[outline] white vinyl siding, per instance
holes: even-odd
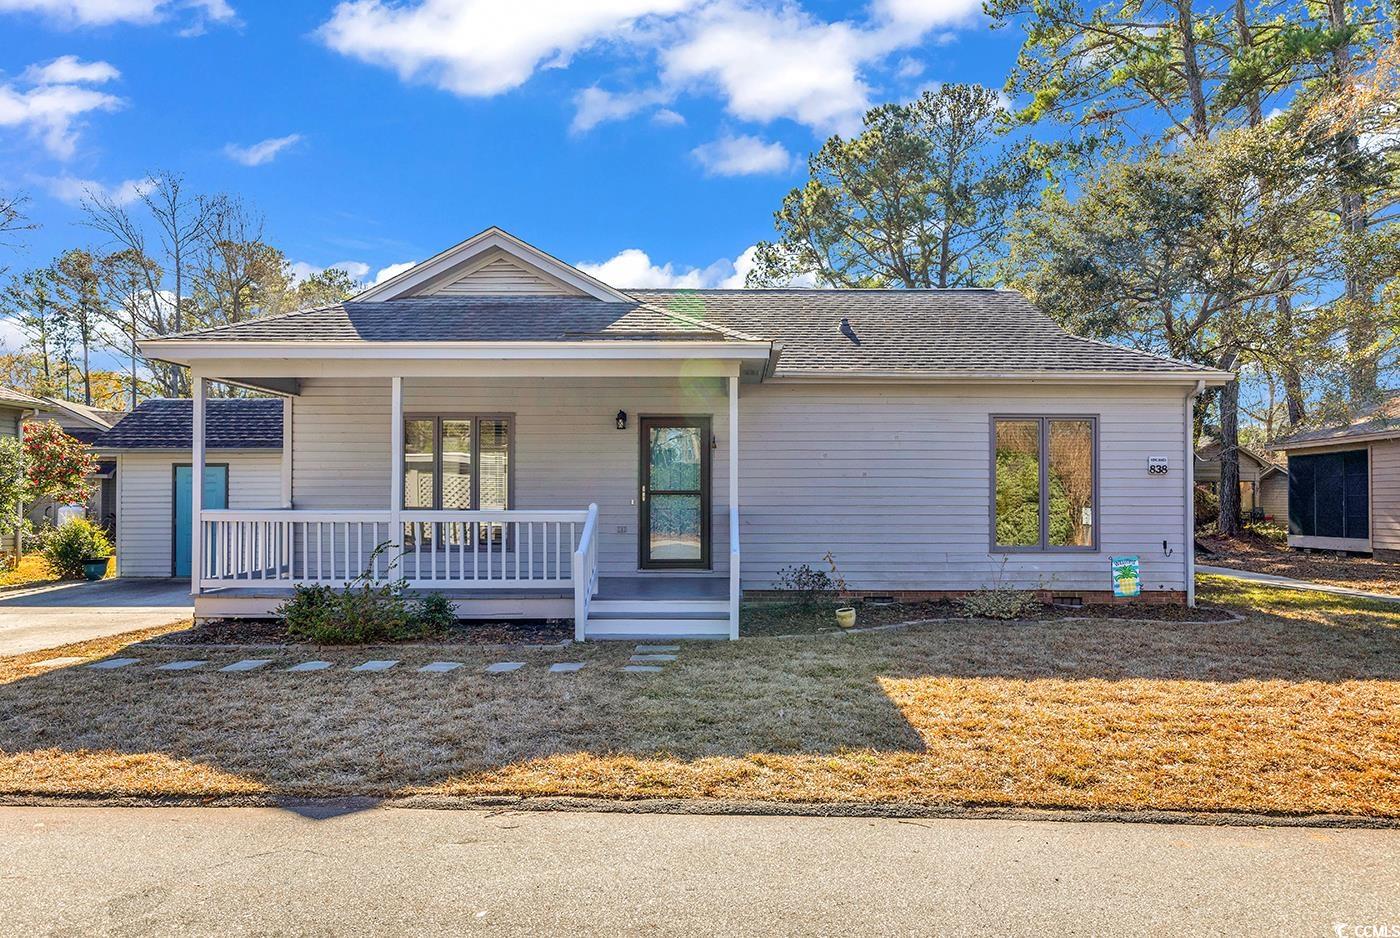
[[[423,290],[418,295],[462,296],[467,295],[548,295],[581,296],[581,292],[546,275],[534,268],[523,264],[503,253],[497,252],[493,259],[457,277],[450,277]]]
[[[159,453],[129,453],[118,456],[117,485],[118,517],[117,561],[118,575],[130,577],[170,577],[172,570],[173,492],[173,467],[177,464],[190,464],[189,454]],[[281,485],[280,453],[253,453],[210,450],[207,457],[208,464],[227,464],[229,468],[229,507],[247,509],[279,507]]]
[[[823,569],[822,557],[830,550],[851,588],[874,590],[959,590],[1003,585],[1064,590],[1109,590],[1109,556],[1133,554],[1140,556],[1145,590],[1184,590],[1184,388],[1009,385],[964,390],[947,386],[832,384],[744,385],[740,400],[740,493],[743,587],[768,589],[780,567],[801,562]],[[1099,419],[1099,550],[1062,553],[993,554],[990,550],[990,414],[1097,415]],[[1167,456],[1169,473],[1148,475],[1148,456]]]
[[[452,379],[404,378],[404,412],[411,414],[506,414],[514,419],[514,508],[584,510],[591,502],[599,505],[600,567],[604,575],[633,575],[637,570],[639,417],[710,415],[719,449],[712,451],[712,569],[727,572],[728,540],[727,400],[721,379]],[[389,380],[306,379],[293,412],[293,501],[298,509],[386,509],[389,503],[390,391]],[[628,429],[619,432],[613,423],[618,410],[629,413]]]

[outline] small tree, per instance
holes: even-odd
[[[27,462],[25,494],[27,499],[34,500],[47,497],[62,505],[82,505],[91,496],[92,486],[86,478],[97,471],[97,461],[87,446],[64,432],[56,422],[26,423],[24,428],[23,447]]]
[[[23,526],[22,511],[26,490],[28,457],[20,441],[12,437],[0,438],[0,538],[5,543],[5,550]]]

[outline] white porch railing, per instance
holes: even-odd
[[[579,573],[574,592],[574,612],[575,640],[581,642],[585,641],[589,610],[593,597],[598,591],[599,568],[598,561],[597,504],[590,504],[581,536],[573,556],[573,569]]]
[[[411,587],[443,589],[573,589],[576,569],[585,569],[596,589],[597,563],[596,535],[584,557],[588,567],[579,568],[576,561],[583,531],[596,527],[596,505],[585,511],[495,510],[469,511],[400,511],[401,530],[395,532],[390,511],[257,510],[206,510],[201,512],[199,590],[254,586],[341,585],[362,575],[378,583],[404,578]]]

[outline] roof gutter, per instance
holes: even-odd
[[[1270,450],[1287,452],[1291,450],[1337,446],[1342,446],[1359,443],[1365,443],[1396,439],[1400,439],[1400,426],[1394,429],[1353,435],[1337,436],[1312,440],[1274,442],[1265,447]]]
[[[952,384],[1026,382],[1069,383],[1150,383],[1176,385],[1222,386],[1234,378],[1230,372],[1209,370],[1167,372],[1063,371],[946,372],[935,375],[913,373],[907,374],[891,373],[839,372],[778,375],[774,380],[788,383],[830,383],[834,381],[858,381],[867,383],[914,384]]]
[[[205,360],[248,358],[411,360],[658,360],[708,359],[765,361],[770,358],[772,342],[764,341],[712,341],[668,342],[627,340],[539,342],[386,342],[340,341],[329,342],[243,341],[233,342],[149,339],[138,344],[143,354],[154,359],[182,365]]]

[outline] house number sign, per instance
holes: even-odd
[[[1147,472],[1152,475],[1161,475],[1167,473],[1169,465],[1167,456],[1148,456]]]

